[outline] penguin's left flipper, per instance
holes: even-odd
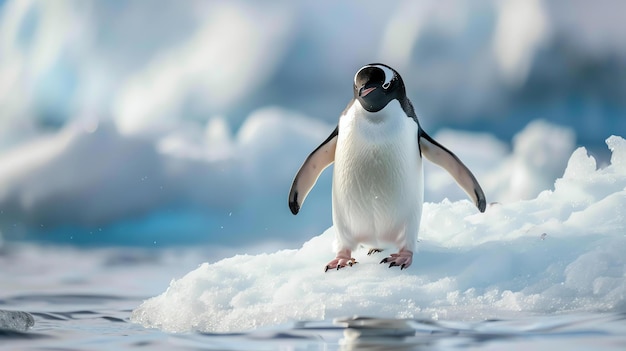
[[[419,144],[421,153],[430,161],[434,163],[448,171],[460,186],[469,196],[480,211],[484,212],[486,208],[486,199],[483,191],[475,177],[471,172],[459,159],[456,155],[437,142],[422,130],[420,128],[419,135]]]
[[[302,165],[295,177],[292,184],[289,195],[289,207],[294,216],[298,213],[306,197],[324,169],[334,162],[338,131],[338,125],[327,139],[318,146],[307,158]]]

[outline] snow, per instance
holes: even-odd
[[[534,53],[549,39],[549,22],[540,0],[509,0],[498,2],[498,8],[499,14],[496,25],[493,46],[494,54],[502,74],[509,84],[520,84],[526,79],[531,65]]]
[[[80,122],[71,123],[59,132],[23,145],[0,155],[0,222],[4,235],[13,238],[25,236],[68,242],[105,242],[137,244],[207,242],[221,244],[238,244],[242,237],[248,237],[253,241],[271,241],[272,237],[258,236],[258,228],[267,228],[276,240],[288,237],[298,223],[287,209],[287,191],[302,158],[327,136],[332,126],[281,108],[267,107],[253,112],[233,138],[228,127],[217,117],[208,122],[204,130],[193,124],[181,124],[168,133],[140,136],[122,134],[112,123],[87,124]],[[313,223],[315,210],[302,217]],[[303,240],[304,232],[293,236],[296,240]],[[284,227],[283,222],[290,220],[292,224]],[[94,231],[102,233],[97,236],[91,235]],[[286,194],[282,198],[274,194]],[[310,204],[315,207],[315,199]]]
[[[521,199],[530,199],[536,197],[541,191],[552,188],[555,179],[562,175],[569,156],[575,148],[576,136],[571,128],[549,124],[542,120],[534,120],[513,138],[513,152],[489,173],[485,176],[486,191],[495,195],[494,201],[513,201]]]
[[[625,53],[623,5],[597,6],[584,2],[488,0],[469,6],[465,1],[402,1],[392,4],[370,1],[356,7],[323,2],[259,4],[249,1],[222,2],[189,1],[184,7],[169,1],[147,2],[70,1],[60,4],[27,0],[0,1],[0,244],[20,239],[97,246],[105,244],[150,247],[197,244],[223,248],[229,252],[274,252],[269,254],[234,257],[217,262],[207,249],[206,264],[174,282],[165,294],[148,301],[133,314],[136,322],[169,330],[239,330],[303,319],[324,319],[355,314],[477,319],[506,314],[624,310],[624,139],[609,137],[610,160],[590,156],[607,136],[625,129],[624,85],[618,73]],[[332,258],[330,167],[320,178],[297,217],[289,213],[286,196],[295,172],[311,150],[329,135],[351,94],[350,83],[358,67],[379,60],[400,70],[423,127],[464,161],[481,182],[491,206],[480,215],[446,172],[426,162],[425,209],[416,263],[403,273],[378,265],[379,258],[356,253],[360,264],[349,270],[322,274],[322,266]]]
[[[205,331],[210,332],[231,332],[281,324],[299,320],[318,320],[357,315],[396,318],[418,318],[480,320],[514,315],[583,312],[626,312],[626,237],[624,233],[626,222],[626,140],[612,135],[606,142],[612,153],[610,166],[597,169],[594,159],[581,147],[572,153],[563,176],[554,182],[554,190],[545,190],[533,199],[491,204],[482,215],[466,200],[425,204],[418,252],[411,267],[403,271],[378,264],[382,256],[366,256],[367,248],[356,251],[357,265],[337,271],[324,272],[323,267],[333,256],[331,249],[334,233],[333,227],[306,242],[301,248],[256,255],[237,255],[211,264],[204,263],[181,278],[173,280],[165,292],[146,301],[132,312],[131,320],[146,327],[154,327],[173,332]]]
[[[616,72],[625,53],[623,5],[604,0],[599,7],[580,0],[564,3],[552,1],[486,0],[471,5],[462,0],[382,3],[370,0],[356,7],[332,2],[258,4],[252,1],[212,2],[194,0],[181,7],[164,0],[149,3],[133,2],[69,1],[60,6],[32,0],[10,0],[1,3],[0,8],[0,149],[10,148],[72,121],[89,118],[113,122],[122,134],[138,134],[171,128],[181,120],[206,120],[220,114],[237,128],[251,112],[270,103],[298,110],[331,123],[350,96],[350,81],[357,69],[366,63],[380,61],[393,66],[403,74],[411,95],[419,98],[418,112],[436,119],[433,126],[480,127],[507,139],[533,118],[571,123],[581,137],[598,141],[607,135],[606,128],[596,126],[609,124],[623,128],[623,84]],[[549,86],[551,94],[542,93]]]
[[[251,6],[252,4],[233,3],[228,5],[214,5],[205,9],[208,15],[203,24],[181,47],[176,47],[158,54],[149,65],[131,76],[113,105],[116,122],[123,133],[134,133],[163,124],[182,114],[189,99],[204,108],[209,107],[223,111],[225,106],[233,105],[253,91],[273,73],[292,29],[290,6]]]
[[[310,152],[333,131],[334,126],[280,107],[265,107],[252,112],[235,134],[222,117],[216,116],[203,125],[195,123],[179,123],[170,131],[146,135],[124,134],[112,123],[83,120],[70,123],[59,131],[0,154],[0,229],[6,238],[36,238],[58,242],[93,244],[112,243],[144,246],[197,243],[237,246],[244,240],[249,245],[272,242],[283,247],[296,247],[331,225],[330,205],[331,201],[330,183],[332,167],[322,175],[297,217],[292,216],[287,207],[287,192],[298,167]],[[490,202],[506,202],[532,198],[552,185],[563,172],[575,140],[572,129],[537,120],[532,122],[515,137],[512,150],[503,142],[488,134],[443,130],[433,136],[459,155],[479,179]],[[466,196],[445,171],[427,162],[425,199],[432,202],[464,200]]]
[[[435,139],[456,153],[478,178],[490,202],[504,202],[535,198],[541,191],[552,188],[555,180],[562,175],[570,155],[575,147],[576,136],[571,128],[548,123],[540,119],[531,122],[514,136],[511,151],[507,145],[490,134],[443,130],[434,135]],[[432,201],[446,197],[456,200],[465,198],[465,194],[447,174],[445,170],[426,162],[426,198]]]
[[[269,243],[295,248],[330,226],[330,170],[324,173],[297,218],[286,211],[286,192],[303,158],[329,134],[350,97],[353,74],[365,63],[382,61],[400,70],[424,129],[459,155],[481,181],[490,202],[506,202],[535,198],[542,190],[551,189],[576,145],[587,145],[592,152],[608,134],[624,129],[622,85],[611,62],[620,62],[624,46],[620,34],[625,22],[610,7],[598,8],[579,1],[574,5],[540,1],[483,1],[474,6],[462,1],[402,1],[392,4],[370,1],[356,7],[327,2],[259,4],[250,1],[220,2],[192,1],[181,7],[170,3],[71,1],[58,6],[38,1],[11,0],[0,4],[0,236],[7,239],[24,238],[91,245],[106,244],[153,246],[196,243],[231,245]],[[444,171],[428,164],[425,195],[428,202],[465,199],[464,194]],[[519,10],[527,21],[506,21]],[[587,11],[595,15],[579,19],[568,15]],[[575,66],[561,69],[564,56]],[[481,130],[481,134],[465,132],[454,128]]]

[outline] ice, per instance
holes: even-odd
[[[133,322],[170,331],[236,331],[308,319],[316,320],[365,315],[384,317],[478,320],[533,314],[626,310],[625,258],[626,142],[617,135],[606,140],[611,158],[593,157],[604,137],[626,129],[622,64],[625,53],[623,6],[599,6],[583,1],[484,1],[472,5],[460,0],[386,3],[366,0],[360,7],[321,2],[260,4],[250,1],[173,3],[73,1],[58,4],[38,1],[0,0],[0,244],[24,238],[58,243],[157,246],[201,244],[227,248],[225,252],[268,252],[216,260],[225,257],[202,252],[201,267],[173,281],[168,291],[147,301],[133,312]],[[290,214],[286,202],[288,188],[301,162],[332,130],[351,93],[351,78],[361,65],[379,60],[398,68],[424,128],[463,160],[478,178],[491,205],[480,215],[448,174],[427,162],[424,216],[414,266],[402,272],[378,264],[382,255],[368,257],[363,249],[355,254],[360,263],[349,269],[323,273],[323,267],[332,257],[330,168],[322,175],[297,217]],[[33,253],[36,265],[51,263]],[[158,268],[152,273],[171,276]]]
[[[562,175],[570,155],[575,147],[575,133],[571,128],[557,125],[539,119],[533,121],[515,135],[511,151],[507,145],[490,134],[443,130],[434,135],[435,139],[456,153],[463,162],[468,165],[481,184],[489,202],[504,202],[534,198],[543,190],[551,189],[556,179]],[[426,199],[432,201],[446,197],[452,200],[462,199],[466,196],[454,181],[444,170],[430,163],[425,163]]]
[[[494,40],[494,49],[496,60],[503,75],[509,84],[521,84],[526,78],[533,60],[533,54],[547,42],[550,35],[549,20],[541,0],[510,0],[499,2],[497,8],[499,15],[496,24]]]
[[[588,141],[606,137],[608,129],[622,127],[624,88],[617,74],[625,51],[623,5],[596,6],[580,0],[565,4],[552,1],[488,0],[474,6],[460,0],[415,2],[407,0],[387,4],[369,0],[358,6],[343,6],[331,2],[258,4],[252,1],[219,2],[191,1],[184,7],[161,0],[156,3],[75,1],[53,6],[45,2],[15,0],[2,2],[0,15],[0,149],[11,147],[86,116],[114,122],[122,133],[138,133],[166,129],[181,120],[206,120],[219,113],[237,127],[250,112],[271,103],[298,109],[327,122],[333,122],[350,95],[350,81],[356,69],[367,62],[382,61],[394,66],[403,74],[420,115],[428,116],[436,126],[478,126],[507,139],[530,120],[540,117],[569,124]],[[564,61],[573,65],[561,70]],[[587,74],[591,64],[594,74]]]
[[[111,122],[84,120],[72,122],[59,131],[0,154],[0,227],[5,237],[14,238],[25,236],[63,242],[136,244],[141,245],[199,242],[233,245],[245,240],[247,244],[266,242],[286,243],[295,248],[330,225],[330,183],[332,168],[324,172],[297,217],[291,215],[286,205],[286,193],[301,162],[335,127],[293,111],[274,106],[262,108],[251,113],[236,133],[221,116],[212,117],[205,125],[190,122],[180,123],[170,131],[148,135],[124,134]],[[573,131],[538,119],[530,124],[515,137],[512,151],[504,142],[488,134],[445,130],[435,134],[435,138],[457,154],[478,178],[490,202],[507,202],[535,197],[540,191],[551,189],[555,179],[562,174],[574,144]],[[466,195],[446,172],[426,161],[426,202],[438,202],[447,198],[453,201],[465,199]],[[566,179],[586,164],[578,162],[569,168]],[[569,186],[561,180],[556,186]]]
[[[5,330],[24,332],[36,324],[32,315],[26,312],[20,311],[0,310],[0,331]]]
[[[485,183],[488,184],[486,191],[494,196],[493,201],[510,201],[534,198],[542,191],[551,188],[556,178],[561,176],[567,160],[575,146],[575,134],[570,128],[549,124],[541,120],[537,120],[532,122],[513,138],[513,153],[485,178]]]
[[[220,244],[239,244],[244,237],[256,243],[284,240],[302,242],[311,236],[310,230],[318,232],[330,224],[330,215],[320,222],[319,213],[327,213],[330,194],[313,196],[307,204],[308,212],[296,220],[288,211],[286,194],[297,168],[307,154],[333,130],[333,126],[279,107],[266,107],[253,112],[235,135],[220,116],[213,117],[204,127],[193,123],[181,123],[169,132],[146,135],[123,134],[113,123],[78,121],[69,124],[58,132],[0,154],[0,223],[3,234],[11,238],[27,236],[67,242],[107,242],[145,245],[174,243],[205,242]],[[329,186],[328,174],[320,180],[320,187]],[[269,233],[269,237],[257,235],[259,228]]]
[[[540,314],[582,312],[626,312],[626,239],[624,235],[626,196],[626,172],[620,161],[598,170],[583,147],[571,154],[565,175],[556,181],[555,190],[546,190],[533,199],[493,204],[481,215],[468,200],[425,204],[418,252],[411,267],[403,271],[378,264],[382,256],[367,257],[367,247],[356,252],[357,265],[337,271],[324,272],[324,264],[334,256],[331,250],[334,232],[332,227],[295,250],[282,250],[268,254],[235,256],[212,264],[206,263],[181,278],[173,280],[163,294],[147,300],[132,313],[131,320],[142,325],[177,332],[199,331],[220,332],[245,330],[300,320],[317,320],[358,315],[370,315],[385,318],[421,318],[479,320],[517,314]],[[626,150],[624,138],[613,136],[606,140],[613,153],[612,160],[620,160]]]
[[[232,3],[234,4],[205,6],[208,16],[195,32],[179,47],[159,52],[147,66],[129,77],[113,106],[116,122],[123,133],[133,133],[152,128],[157,124],[166,124],[185,112],[186,106],[190,99],[194,100],[197,109],[211,109],[221,111],[249,95],[271,76],[277,68],[278,58],[282,56],[292,30],[292,10],[290,6],[256,6],[252,3]]]
[[[286,205],[286,193],[301,162],[335,127],[293,111],[274,106],[262,108],[252,112],[235,134],[221,116],[215,116],[204,125],[190,122],[180,123],[170,131],[148,135],[124,134],[113,123],[89,120],[74,121],[59,131],[0,154],[0,228],[6,237],[13,238],[25,236],[63,242],[136,244],[143,245],[200,242],[234,245],[245,239],[247,244],[266,242],[287,243],[293,248],[330,226],[330,180],[332,168],[324,172],[297,217],[291,216]],[[574,135],[571,129],[539,120],[532,122],[515,136],[512,150],[503,142],[488,134],[445,130],[435,134],[435,138],[457,154],[478,178],[490,202],[508,202],[536,197],[543,190],[552,190],[556,178],[562,175],[574,146]],[[425,198],[427,202],[456,201],[467,197],[445,170],[426,161],[425,182]],[[571,187],[567,180],[595,169],[595,160],[581,150],[574,153],[563,179],[556,182],[556,187],[568,187],[568,196],[585,196],[584,189]],[[613,163],[622,164],[620,152],[613,152]],[[610,148],[616,148],[620,141],[609,139]]]
[[[323,174],[297,218],[286,211],[285,194],[301,162],[332,130],[351,95],[351,81],[356,70],[365,63],[380,60],[397,68],[403,75],[409,95],[426,130],[460,156],[480,181],[490,202],[508,202],[535,198],[541,191],[552,189],[575,145],[587,145],[591,152],[608,134],[624,129],[622,80],[616,79],[623,48],[624,21],[614,11],[580,2],[566,5],[540,1],[484,1],[475,6],[459,0],[385,3],[367,1],[361,6],[343,6],[331,2],[259,4],[249,1],[227,3],[195,1],[181,7],[164,0],[153,3],[80,1],[53,6],[45,2],[12,0],[0,4],[0,229],[5,238],[37,238],[58,242],[160,245],[201,242],[227,244],[273,242],[297,247],[330,224],[330,169]],[[465,199],[465,195],[445,172],[427,163],[425,196],[428,202]],[[567,12],[601,14],[582,18],[566,16]],[[575,66],[559,70],[565,60]],[[481,134],[449,129],[462,127]]]

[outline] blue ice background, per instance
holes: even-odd
[[[324,174],[299,216],[293,217],[286,207],[286,195],[293,175],[306,155],[329,133],[350,97],[353,73],[365,63],[382,61],[400,70],[425,129],[433,134],[444,128],[489,133],[506,144],[533,120],[540,119],[574,130],[577,143],[606,158],[605,137],[626,132],[626,27],[621,17],[625,6],[620,1],[478,1],[423,1],[338,3],[327,1],[305,3],[236,1],[229,2],[193,1],[183,3],[172,1],[57,1],[0,1],[0,235],[6,240],[28,239],[84,245],[117,244],[147,246],[200,243],[238,246],[266,242],[298,244],[330,227],[330,176]]]

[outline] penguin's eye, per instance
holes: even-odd
[[[388,89],[391,83],[391,81],[384,83],[382,86],[383,89]]]

